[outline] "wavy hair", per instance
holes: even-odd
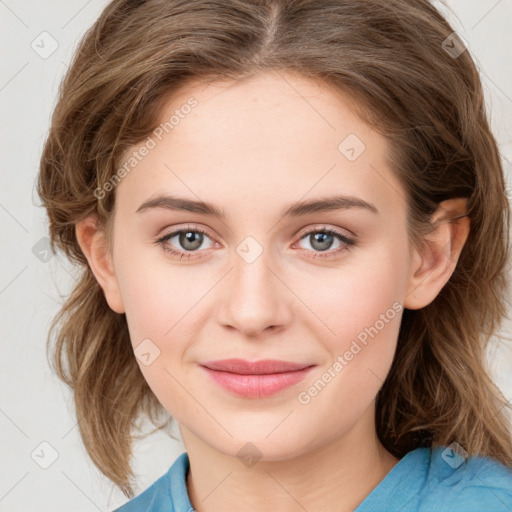
[[[404,310],[394,362],[376,400],[376,431],[383,446],[398,458],[418,447],[458,442],[469,454],[489,455],[512,468],[511,427],[504,410],[508,403],[490,377],[485,360],[486,347],[506,316],[505,295],[509,285],[506,270],[509,251],[509,210],[498,146],[489,126],[481,82],[475,63],[467,50],[457,56],[447,50],[454,45],[454,29],[428,0],[115,0],[108,4],[92,27],[83,36],[62,83],[41,157],[37,189],[48,215],[51,244],[81,268],[81,277],[53,321],[46,341],[54,371],[72,389],[80,433],[91,460],[129,498],[133,497],[134,476],[130,464],[137,420],[145,413],[157,429],[165,428],[173,420],[157,400],[140,371],[131,346],[125,315],[112,312],[76,240],[75,224],[92,213],[106,230],[115,205],[115,189],[107,194],[94,194],[117,173],[123,152],[149,135],[159,123],[160,106],[177,90],[205,77],[237,80],[271,70],[285,70],[329,84],[352,101],[359,116],[389,140],[391,167],[406,191],[409,239],[417,246],[433,227],[429,220],[441,201],[455,197],[467,197],[470,232],[452,276],[432,303],[419,310]]]

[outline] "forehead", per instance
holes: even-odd
[[[351,133],[357,132],[360,138],[369,138],[372,130],[350,110],[348,98],[325,83],[292,73],[281,71],[270,71],[254,76],[237,80],[202,80],[189,83],[180,87],[163,105],[160,121],[162,125],[183,108],[193,99],[197,104],[189,113],[180,116],[179,122],[171,130],[180,132],[183,137],[190,136],[193,131],[196,138],[214,138],[217,143],[225,141],[219,150],[227,145],[230,140],[256,147],[261,140],[267,144],[272,140],[273,146],[297,153],[300,149],[295,143],[302,138],[323,138],[327,144],[330,139],[335,143],[344,132]]]
[[[403,201],[403,197],[395,197],[400,187],[385,161],[388,148],[386,139],[374,131],[353,112],[346,97],[326,84],[294,74],[278,71],[240,80],[197,80],[181,87],[162,103],[159,127],[145,141],[126,152],[124,160],[152,140],[151,147],[119,185],[117,193],[123,196],[122,188],[131,190],[119,200],[129,198],[132,211],[135,199],[140,202],[154,194],[165,192],[213,202],[238,202],[248,208],[269,200],[278,207],[309,195],[325,195],[333,192],[362,195],[370,202],[383,205]]]

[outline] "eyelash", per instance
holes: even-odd
[[[337,238],[346,245],[337,249],[323,252],[315,252],[311,258],[330,258],[342,252],[351,249],[349,248],[356,245],[356,240],[343,234],[332,228],[325,227],[312,229],[302,234],[299,241],[314,233],[324,233]],[[187,227],[172,231],[163,235],[156,240],[155,243],[160,244],[165,252],[177,257],[189,259],[193,257],[195,253],[200,251],[179,251],[166,244],[167,241],[182,233],[193,232],[205,235],[212,239],[206,231],[198,227]]]

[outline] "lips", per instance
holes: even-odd
[[[211,380],[229,392],[239,397],[260,399],[277,393],[302,381],[306,375],[315,365],[276,360],[266,360],[251,362],[239,359],[226,359],[228,360],[212,361],[200,364]]]
[[[212,370],[220,371],[245,375],[263,375],[296,371],[313,365],[277,360],[262,360],[254,362],[251,362],[240,359],[227,359],[225,360],[212,361],[201,364],[204,366]]]

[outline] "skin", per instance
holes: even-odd
[[[301,404],[296,397],[319,379],[365,328],[371,326],[396,303],[414,310],[431,303],[451,276],[469,231],[468,217],[452,224],[442,221],[421,253],[413,248],[407,238],[405,193],[385,161],[388,141],[352,113],[345,98],[327,86],[290,73],[274,72],[239,81],[194,82],[171,96],[162,112],[163,122],[193,95],[199,103],[117,186],[110,251],[93,215],[76,225],[77,238],[112,310],[126,314],[133,349],[148,338],[161,353],[149,366],[136,359],[145,378],[162,405],[177,420],[191,464],[186,484],[192,504],[198,512],[225,510],[335,511],[355,509],[399,461],[380,444],[375,431],[375,398],[392,364],[402,313],[397,313],[309,403]],[[210,380],[198,363],[232,357],[250,360],[279,359],[316,365],[302,382],[270,397],[255,400],[234,396]],[[375,205],[378,215],[362,208],[319,212],[296,218],[283,218],[282,209],[298,201],[318,198],[335,193],[355,196]],[[136,213],[142,203],[161,194],[171,194],[206,201],[226,211],[223,220],[198,213],[155,208]],[[175,228],[204,228],[208,234],[189,260],[171,255],[155,240]],[[328,258],[314,257],[345,246],[335,236],[326,252],[304,232],[325,227],[356,238],[357,243]],[[337,149],[348,134],[355,134],[367,148],[352,162]],[[250,264],[237,254],[237,248],[250,235],[264,252]],[[433,220],[464,213],[464,200],[454,199],[442,203]],[[236,453],[250,441],[257,448],[260,459],[249,467]],[[187,253],[176,236],[165,245]]]

